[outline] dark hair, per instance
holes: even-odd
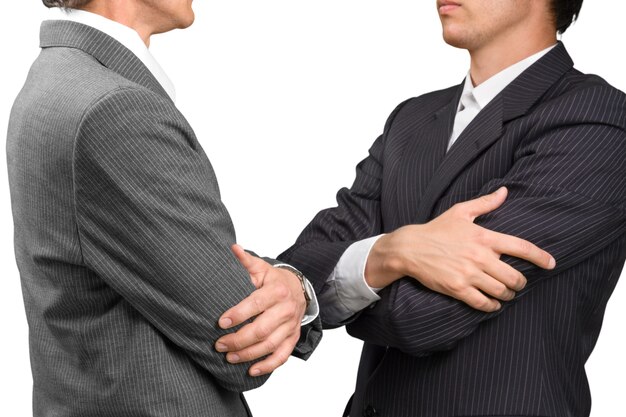
[[[44,5],[49,8],[55,7],[68,8],[78,8],[85,5],[92,0],[42,0]]]
[[[558,33],[564,33],[571,23],[578,18],[583,1],[584,0],[551,0],[551,8],[555,18],[556,26]]]

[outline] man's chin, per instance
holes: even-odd
[[[195,19],[195,14],[192,12],[190,16],[186,19],[181,21],[180,24],[179,28],[182,29],[188,28],[189,27],[194,23]]]
[[[466,38],[456,33],[452,33],[451,32],[443,30],[443,39],[447,44],[456,48],[464,49],[468,49],[468,43]]]

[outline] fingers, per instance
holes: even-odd
[[[516,293],[497,280],[481,271],[476,269],[471,273],[458,276],[454,279],[439,283],[432,287],[433,290],[445,294],[465,303],[474,309],[486,312],[493,312],[499,310],[501,306],[500,302],[490,296],[506,301],[513,299]]]
[[[258,376],[273,372],[276,369],[286,363],[298,340],[299,335],[296,337],[291,337],[282,344],[269,356],[265,359],[251,366],[249,372],[250,376]]]
[[[461,203],[456,206],[469,216],[472,221],[477,217],[488,213],[496,209],[502,205],[506,199],[508,191],[507,191],[506,187],[502,187],[492,193],[482,196],[478,198]]]
[[[544,269],[553,269],[556,265],[555,259],[547,252],[539,248],[533,244],[525,240],[496,232],[489,232],[493,241],[492,248],[500,253],[509,255],[526,260]],[[469,216],[472,221],[477,217],[488,213],[496,209],[502,205],[506,199],[508,191],[506,187],[502,187],[493,193],[465,202],[456,205],[456,211]]]
[[[476,288],[487,295],[499,300],[505,301],[509,301],[514,298],[516,293],[510,288],[494,277],[487,274],[482,274],[481,276],[474,285]]]
[[[497,311],[501,308],[501,304],[496,300],[489,297],[477,289],[475,288],[470,288],[465,291],[458,297],[452,296],[458,299],[474,309],[489,313]]]
[[[279,327],[286,324],[294,328],[299,328],[306,304],[302,298],[298,281],[289,276],[290,272],[276,269],[275,273],[283,277],[286,281],[271,281],[264,287],[254,292],[236,306],[227,311],[219,321],[220,327],[227,328],[240,324],[252,317],[256,317],[254,321],[248,324],[236,332],[220,338],[216,344],[216,349],[221,352],[228,351],[232,352],[241,350],[268,339],[271,335],[274,340],[282,334],[275,334]],[[294,285],[295,291],[290,290],[289,285]]]
[[[254,360],[269,355],[266,359],[251,367],[249,375],[256,376],[271,372],[286,361],[294,347],[299,337],[301,320],[306,306],[299,281],[293,277],[291,272],[277,268],[271,268],[266,277],[264,286],[250,295],[236,306],[228,310],[219,320],[219,325],[223,328],[228,328],[242,323],[252,317],[256,317],[253,322],[244,326],[236,332],[224,336],[217,341],[215,345],[216,350],[220,352],[227,352],[227,360],[234,363]],[[237,252],[239,248],[233,248],[233,253]]]
[[[290,319],[286,316],[281,316],[280,311],[273,309],[265,312],[257,317],[253,322],[246,325],[236,332],[224,336],[219,339],[216,344],[216,350],[223,352],[237,352],[273,337],[275,338],[279,336],[274,334],[279,328]]]
[[[502,298],[499,294],[499,292],[505,296],[509,294],[503,291],[504,287],[512,291],[510,292],[517,292],[522,290],[526,285],[527,281],[523,274],[507,264],[494,257],[492,261],[487,263],[482,267],[487,276],[489,276],[491,281],[499,282],[499,286],[494,283],[485,283],[490,286],[490,290],[480,287],[480,289],[501,300],[505,301],[512,298]]]
[[[281,325],[266,337],[259,341],[239,350],[228,352],[225,358],[231,363],[247,362],[256,360],[273,353],[288,339],[292,338],[294,334],[298,334],[299,338],[300,326],[295,327],[289,323]]]
[[[243,300],[238,304],[225,312],[220,318],[218,324],[223,329],[227,329],[240,324],[260,314],[267,309],[271,303],[270,294],[263,288],[255,291],[249,296]]]
[[[490,235],[493,240],[492,248],[500,254],[505,254],[526,260],[544,269],[554,269],[556,265],[555,259],[547,252],[541,249],[535,245],[523,239],[495,232],[490,232]]]

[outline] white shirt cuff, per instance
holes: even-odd
[[[365,280],[365,268],[369,254],[373,245],[382,235],[380,235],[353,243],[343,254],[327,281],[327,288],[319,297],[323,312],[324,321],[329,323],[338,324],[352,316],[380,299],[377,293],[381,289],[370,287]]]

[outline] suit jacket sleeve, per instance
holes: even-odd
[[[547,250],[556,258],[558,268],[549,272],[519,259],[503,257],[505,261],[526,275],[530,285],[516,297],[526,296],[541,280],[554,276],[583,261],[618,240],[623,240],[626,229],[626,106],[623,94],[611,89],[600,87],[572,93],[544,110],[547,114],[556,108],[566,111],[554,122],[536,126],[522,141],[515,154],[515,163],[504,178],[494,179],[484,186],[480,194],[492,192],[501,186],[508,186],[509,196],[504,205],[497,210],[476,220],[478,224],[488,229],[524,238]],[[450,349],[462,338],[472,333],[483,321],[496,316],[506,310],[506,304],[499,312],[488,314],[477,311],[451,298],[431,292],[414,280],[406,278],[395,283],[384,291],[383,300],[374,308],[364,313],[347,328],[351,335],[376,344],[392,346],[414,355],[423,355],[433,351]],[[567,110],[572,108],[585,117],[569,117]],[[624,253],[617,253],[614,259],[623,261]],[[604,278],[590,273],[590,279],[602,280]]]
[[[382,160],[386,135],[396,115],[404,105],[406,100],[392,112],[386,123],[383,135],[377,138],[369,151],[369,156],[359,163],[356,168],[356,178],[352,187],[339,190],[336,197],[339,206],[320,211],[306,227],[300,235],[294,245],[277,257],[282,261],[293,264],[304,273],[311,282],[317,294],[321,294],[330,288],[326,283],[337,263],[347,248],[354,242],[382,233],[382,223],[380,209],[383,169]],[[320,314],[326,327],[337,327],[338,323],[324,322],[324,306],[320,303]]]
[[[483,187],[480,194],[486,194],[505,184],[509,189],[509,197],[501,208],[476,220],[478,224],[489,229],[522,237],[549,251],[557,260],[557,270],[547,272],[519,259],[503,257],[505,261],[525,274],[529,281],[527,288],[518,294],[518,298],[527,295],[539,281],[555,275],[584,260],[619,239],[623,240],[626,229],[626,163],[626,106],[623,94],[607,87],[595,87],[562,97],[545,109],[546,121],[532,129],[520,142],[512,168],[505,177],[492,180]],[[456,300],[429,290],[410,277],[396,282],[379,293],[382,298],[373,308],[364,310],[347,328],[350,334],[370,343],[394,347],[413,355],[424,355],[434,351],[450,349],[461,339],[472,333],[483,321],[502,313],[508,305],[498,312],[489,314],[477,311]],[[559,118],[549,117],[556,108],[561,114]],[[571,116],[567,109],[576,109],[575,116]]]
[[[213,347],[216,340],[225,333],[217,324],[220,315],[255,290],[247,272],[230,252],[230,245],[235,243],[234,227],[221,200],[215,175],[208,160],[187,123],[170,102],[145,90],[127,88],[114,91],[101,99],[88,110],[82,120],[76,142],[74,164],[76,214],[84,261],[94,274],[115,290],[163,335],[215,378],[225,389],[242,392],[265,383],[267,376],[251,378],[247,374],[248,364],[231,365]],[[300,349],[310,354],[319,339],[319,330],[309,326],[304,332]]]

